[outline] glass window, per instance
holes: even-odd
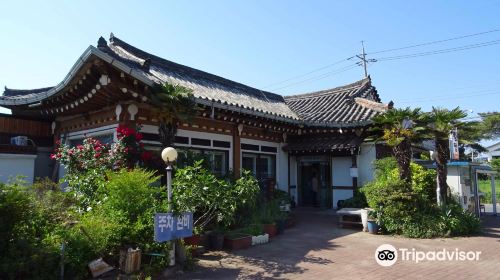
[[[209,169],[214,175],[221,177],[225,176],[228,172],[229,168],[228,161],[228,151],[214,150],[197,149],[187,148],[178,148],[179,153],[178,164],[181,167],[191,165],[196,161],[203,160],[203,164],[205,168]]]
[[[276,159],[275,155],[245,153],[244,153],[243,152],[242,159],[242,168],[246,170],[250,170],[254,176],[258,179],[259,183],[269,179],[275,179],[276,175]]]
[[[113,134],[105,134],[103,135],[93,136],[89,136],[89,138],[91,138],[95,139],[99,141],[103,144],[109,144],[113,143]],[[75,147],[78,145],[82,145],[83,143],[84,138],[79,138],[81,139],[73,139],[69,140],[69,143],[70,147]]]

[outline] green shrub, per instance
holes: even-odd
[[[57,227],[57,223],[62,221],[64,217],[62,208],[66,202],[66,197],[64,193],[57,191],[41,191],[37,194],[29,187],[19,182],[11,184],[0,184],[0,279],[53,279],[57,277],[58,267],[60,258],[59,251],[60,239],[52,234]]]
[[[173,193],[174,211],[180,212],[187,211],[192,211],[194,214],[194,222],[195,226],[202,228],[215,224],[219,224],[228,227],[235,222],[234,218],[238,210],[244,207],[250,207],[254,205],[259,192],[259,187],[255,178],[249,172],[244,171],[241,177],[235,181],[220,179],[203,167],[202,162],[198,161],[194,165],[176,170],[175,177],[173,181]]]
[[[376,162],[376,178],[360,190],[365,194],[368,206],[381,212],[380,221],[384,230],[389,233],[402,235],[412,238],[426,238],[450,236],[459,236],[475,234],[480,231],[479,219],[469,212],[462,209],[460,205],[453,200],[442,209],[436,205],[435,196],[435,171],[426,169],[413,163],[411,164],[412,174],[412,180],[410,184],[399,179],[398,172],[394,159],[386,158]]]
[[[367,203],[365,194],[357,189],[353,192],[353,197],[342,201],[339,201],[339,208],[364,208],[368,206],[368,203]]]

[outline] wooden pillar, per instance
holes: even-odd
[[[236,126],[233,130],[233,172],[236,178],[239,178],[241,174],[241,142],[239,132]]]
[[[352,158],[352,168],[357,168],[357,155],[355,154],[353,154],[351,158]],[[357,177],[352,177],[352,180],[353,190],[356,190],[358,186],[357,185],[357,181],[358,181]]]

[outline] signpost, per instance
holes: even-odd
[[[450,159],[454,160],[458,160],[459,158],[459,152],[458,133],[457,128],[454,128],[454,129],[450,131],[449,138],[450,155]]]
[[[174,217],[173,213],[156,213],[154,219],[154,240],[157,242],[163,242],[173,240],[180,238],[192,236],[193,228],[193,217],[191,212],[186,212]]]

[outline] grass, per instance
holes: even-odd
[[[479,180],[478,183],[479,181],[478,187],[479,185],[479,191],[485,194],[482,200],[483,203],[490,203],[492,202],[491,189],[491,184],[490,180]],[[497,199],[497,203],[500,202],[500,178],[496,178],[495,183],[496,195]]]

